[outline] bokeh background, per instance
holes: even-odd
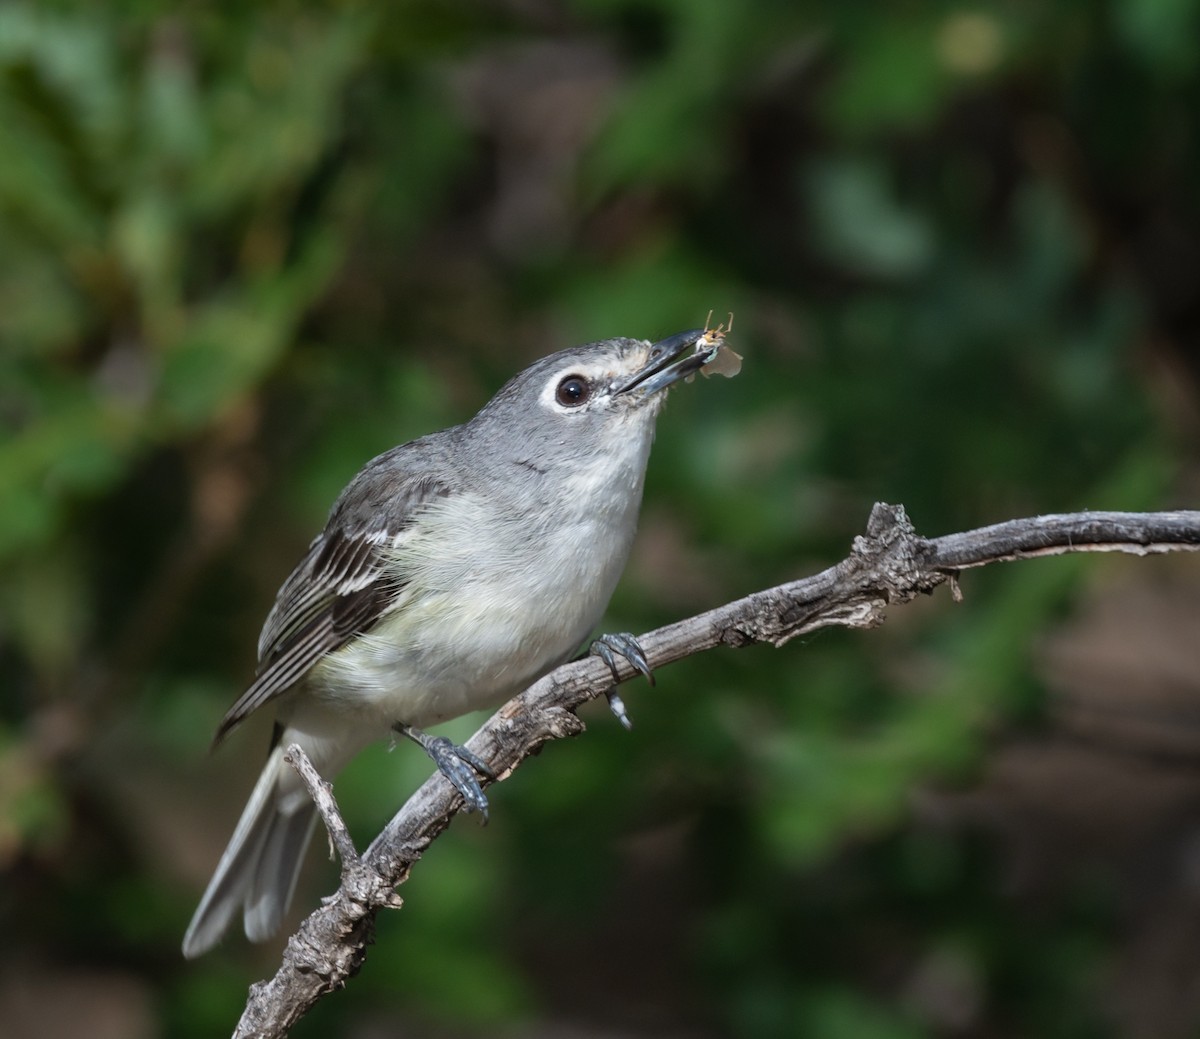
[[[6,0],[0,10],[0,1026],[4,1036],[135,1038],[228,1035],[251,981],[273,972],[281,948],[232,940],[198,963],[182,962],[178,941],[264,756],[270,719],[257,719],[210,757],[213,726],[252,673],[255,636],[275,593],[347,479],[378,450],[467,417],[525,362],[565,345],[611,335],[664,336],[733,310],[742,376],[684,387],[661,418],[639,541],[607,626],[641,631],[825,566],[844,555],[876,499],[905,504],[921,532],[934,535],[1036,512],[1188,506],[1200,487],[1200,4],[1195,0],[814,3],[797,0],[515,0],[231,4]],[[881,631],[823,633],[783,648],[712,652],[628,689],[631,735],[596,706],[584,737],[549,749],[494,792],[491,826],[460,820],[420,865],[357,978],[295,1029],[296,1036],[810,1036],[822,1039],[1189,1037],[1200,1030],[1200,563],[1181,555],[1157,560],[1087,557],[1032,562],[966,575],[961,606],[944,594],[895,612]],[[345,772],[336,789],[361,845],[431,769],[414,749],[378,747]],[[335,885],[336,868],[314,849],[294,918]]]

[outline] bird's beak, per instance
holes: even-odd
[[[713,336],[711,330],[693,329],[661,340],[652,345],[646,361],[640,369],[627,379],[613,383],[612,392],[618,394],[636,390],[647,397],[696,372],[713,360],[720,348],[720,339]]]

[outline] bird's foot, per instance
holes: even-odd
[[[656,683],[645,655],[634,636],[629,633],[613,633],[599,636],[592,644],[590,652],[599,657],[606,663],[612,672],[615,683],[621,681],[617,664],[618,657],[622,658],[638,672],[646,676],[652,685]],[[605,693],[610,709],[624,728],[631,729],[633,725],[615,685]]]
[[[652,685],[656,683],[645,655],[635,637],[629,633],[602,634],[593,642],[590,650],[591,654],[600,657],[609,667],[612,672],[614,681],[621,681],[616,659],[622,658],[638,672],[646,676]]]
[[[408,725],[398,724],[393,729],[421,746],[438,768],[441,773],[455,788],[463,798],[465,812],[477,811],[481,813],[481,821],[486,824],[488,816],[488,801],[477,778],[478,774],[491,781],[497,780],[495,774],[485,762],[464,746],[458,745],[444,737],[432,735]]]

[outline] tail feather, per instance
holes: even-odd
[[[279,784],[285,769],[282,743],[273,750],[253,790],[237,826],[185,934],[182,947],[185,958],[197,957],[216,945],[241,909],[248,938],[257,942],[275,933],[290,902],[316,818],[315,808],[307,798],[280,798]]]
[[[262,941],[272,936],[279,928],[292,898],[298,880],[304,853],[311,838],[316,821],[316,809],[310,804],[301,810],[289,815],[277,811],[271,818],[256,868],[251,877],[244,901],[244,926],[247,937],[253,942]]]

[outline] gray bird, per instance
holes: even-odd
[[[518,373],[471,421],[391,449],[368,463],[337,499],[323,531],[282,586],[259,637],[257,677],[221,720],[216,743],[253,711],[273,701],[278,712],[271,753],[183,940],[183,955],[197,957],[218,942],[240,910],[248,939],[262,941],[277,930],[290,901],[317,814],[306,789],[281,757],[288,744],[298,743],[327,780],[367,745],[398,731],[421,744],[462,795],[468,809],[487,810],[475,771],[488,775],[485,765],[464,749],[421,730],[472,711],[498,705],[577,653],[601,617],[630,553],[657,416],[671,384],[710,363],[720,350],[719,335],[693,329],[656,344],[619,337],[555,353]],[[605,636],[599,648],[607,660],[615,650],[646,671],[635,642],[625,636]]]

